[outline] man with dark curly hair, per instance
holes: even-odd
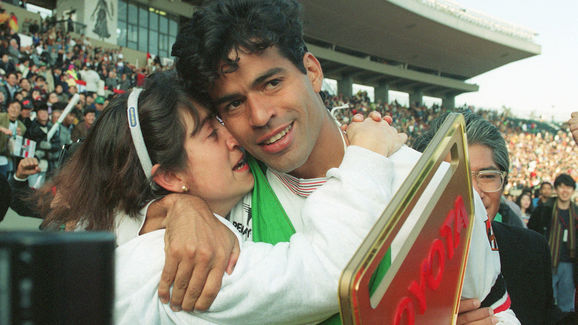
[[[340,166],[348,141],[326,108],[320,95],[324,73],[318,60],[307,48],[303,39],[301,8],[298,2],[293,0],[231,0],[210,2],[195,11],[191,22],[182,28],[172,49],[172,55],[176,57],[176,67],[180,76],[193,97],[210,106],[246,150],[263,163],[262,170],[266,177],[265,187],[274,194],[276,203],[259,201],[246,202],[238,207],[246,212],[239,218],[230,220],[247,239],[272,243],[288,240],[288,236],[307,227],[301,219],[301,210],[307,197],[325,182],[327,170]],[[466,296],[484,299],[499,272],[499,256],[490,251],[484,230],[480,236],[474,235],[479,240],[473,249],[481,254],[477,267],[467,267],[464,289]],[[186,284],[173,287],[173,304],[190,306],[199,296],[199,288],[187,288],[187,283],[200,283],[182,276],[194,273],[183,269],[191,266],[193,258],[168,255],[158,294],[167,302],[171,283],[176,278],[175,283]],[[392,177],[392,193],[399,187],[419,157],[418,153],[403,146],[391,159],[397,171]],[[191,232],[190,228],[181,226],[184,219],[193,219],[188,216],[167,219],[168,247],[176,244],[170,237],[191,238],[184,233]],[[471,281],[480,270],[489,274],[488,281]],[[378,273],[383,274],[388,267],[389,259],[387,255]],[[483,317],[493,314],[487,309],[482,311]],[[337,299],[333,305],[337,313]],[[487,247],[482,247],[483,237]],[[220,278],[219,274],[208,278]],[[266,220],[260,211],[267,215]],[[178,261],[187,261],[178,265]]]

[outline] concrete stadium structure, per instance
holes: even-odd
[[[305,37],[309,48],[321,61],[326,77],[337,80],[339,93],[350,97],[353,83],[375,87],[375,99],[387,102],[389,89],[410,93],[410,104],[421,104],[423,95],[441,98],[443,107],[453,107],[455,95],[479,90],[479,86],[465,82],[470,78],[512,62],[540,54],[541,48],[534,40],[534,32],[462,7],[450,0],[300,0],[304,7]],[[156,51],[150,50],[153,37],[156,42],[167,42],[153,48],[170,53],[170,43],[174,38],[173,30],[166,31],[166,38],[158,41],[157,32],[146,31],[148,23],[142,24],[142,11],[162,17],[169,17],[180,24],[184,24],[203,0],[32,0],[28,2],[54,9],[58,18],[74,9],[76,21],[87,26],[85,35],[98,41],[99,36],[94,34],[90,26],[94,25],[94,14],[98,2],[104,1],[110,6],[112,14],[109,29],[116,32],[106,39],[99,39],[113,46],[122,45],[128,48],[127,58],[140,58],[141,65],[144,61],[146,47],[154,55]],[[131,33],[138,33],[131,50],[131,44],[125,44],[116,36],[128,34],[129,41]],[[129,23],[134,17],[136,31],[129,29]],[[118,8],[125,17],[119,19]],[[148,45],[142,47],[143,40]],[[131,7],[138,8],[131,12]]]

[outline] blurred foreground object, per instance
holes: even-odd
[[[113,233],[97,232],[0,232],[0,324],[111,324],[114,288],[114,237]]]

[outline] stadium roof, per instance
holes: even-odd
[[[443,0],[316,0],[312,1],[301,1],[304,7],[305,35],[312,52],[321,58],[326,75],[337,79],[344,73],[352,73],[355,82],[373,85],[384,82],[392,85],[391,89],[409,90],[422,87],[432,95],[446,93],[458,93],[477,90],[477,86],[469,84],[462,81],[512,62],[539,54],[542,48],[533,41],[533,32],[460,7],[455,3]],[[381,73],[363,66],[349,65],[355,58],[376,68],[381,66]],[[316,54],[321,49],[324,55]]]

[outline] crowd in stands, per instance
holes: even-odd
[[[11,14],[3,13],[6,17],[0,27],[0,75],[2,79],[0,86],[0,113],[9,116],[8,109],[12,104],[23,126],[11,124],[14,132],[10,131],[9,119],[0,119],[1,134],[0,143],[8,142],[7,138],[19,135],[37,142],[36,155],[47,162],[43,169],[49,176],[53,169],[61,146],[86,137],[91,126],[114,95],[125,92],[133,86],[142,84],[146,75],[163,68],[158,59],[148,61],[145,67],[136,67],[125,60],[120,49],[104,49],[92,46],[90,40],[82,35],[75,38],[65,31],[66,26],[56,24],[49,19],[40,22],[27,20],[16,33],[17,26],[9,23]],[[569,155],[575,149],[572,138],[566,130],[560,129],[535,121],[523,120],[490,110],[475,110],[500,128],[508,144],[512,159],[506,191],[519,195],[523,189],[531,189],[546,181],[552,182],[555,175],[564,172],[578,179],[578,155]],[[359,92],[350,98],[324,92],[326,107],[337,107],[346,105],[345,109],[338,110],[334,113],[341,123],[348,123],[354,114],[361,113],[365,115],[374,110],[393,117],[395,125],[409,136],[408,145],[419,134],[428,129],[428,122],[449,110],[436,105],[430,108],[423,106],[406,107],[395,101],[389,105],[378,100],[373,103],[366,92]],[[70,98],[77,93],[81,96],[79,102],[59,126],[57,136],[46,142],[46,134],[57,121]],[[0,172],[6,176],[14,173],[16,158],[12,158],[4,146],[0,156]],[[32,38],[32,44],[22,46],[19,34],[27,35]]]
[[[17,136],[36,141],[35,155],[40,161],[41,173],[30,180],[32,186],[38,187],[53,172],[61,147],[86,136],[92,125],[114,95],[125,92],[135,85],[142,85],[146,75],[162,68],[159,58],[148,60],[145,67],[135,67],[124,59],[121,49],[105,49],[92,45],[89,39],[80,34],[68,33],[66,25],[56,24],[50,17],[40,22],[27,20],[20,25],[12,23],[11,15],[0,10],[0,174],[7,176],[13,175],[18,162],[23,155],[14,153],[15,143],[22,140]],[[47,133],[55,125],[69,101],[75,94],[79,94],[79,101],[57,127],[55,135],[48,142]]]
[[[500,113],[494,110],[487,110],[470,108],[456,108],[456,112],[463,109],[469,109],[481,115],[496,126],[502,133],[507,143],[511,159],[511,165],[508,177],[508,183],[505,188],[505,194],[512,200],[516,200],[525,190],[533,193],[542,182],[548,182],[553,183],[555,177],[561,173],[566,173],[578,180],[578,160],[577,149],[570,133],[566,127],[558,127],[539,121],[519,119],[504,112]],[[333,96],[324,92],[325,103],[328,108],[346,106],[347,108],[334,111],[336,117],[342,124],[350,121],[353,115],[360,113],[366,115],[373,110],[377,110],[383,115],[391,115],[395,125],[399,130],[408,134],[408,145],[412,143],[416,136],[428,129],[428,123],[440,115],[450,110],[434,105],[430,108],[413,106],[409,107],[401,105],[396,101],[390,104],[386,104],[380,101],[372,102],[366,92],[359,92],[350,98],[342,96]]]

